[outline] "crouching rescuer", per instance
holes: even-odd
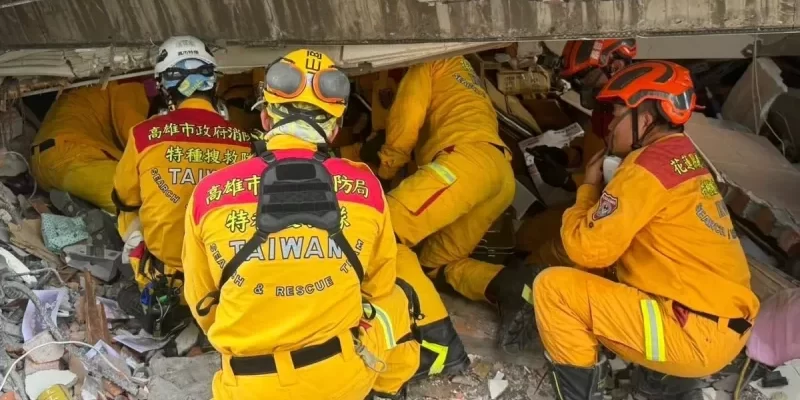
[[[616,263],[616,282],[576,268],[554,267],[546,269],[535,278],[533,294],[537,325],[550,362],[557,398],[571,400],[602,399],[608,365],[598,351],[601,345],[638,366],[632,376],[636,398],[677,399],[697,395],[698,378],[718,372],[738,355],[748,338],[760,303],[750,288],[749,266],[716,183],[688,137],[683,133],[684,125],[690,118],[696,99],[689,71],[671,62],[651,61],[630,65],[611,78],[597,96],[598,106],[611,116],[606,137],[607,153],[597,153],[587,167],[585,181],[578,189],[576,204],[564,212],[561,235],[565,251],[570,259],[585,268],[602,269]],[[624,158],[616,169],[604,159],[613,155]]]
[[[214,399],[363,399],[369,396],[392,397],[402,394],[406,382],[413,376],[419,366],[420,348],[413,328],[419,306],[410,286],[396,278],[397,247],[387,205],[380,183],[366,165],[328,156],[328,144],[337,135],[350,91],[349,80],[324,53],[298,49],[269,66],[266,73],[262,122],[267,134],[254,145],[256,156],[210,175],[199,184],[187,208],[183,254],[186,278],[185,295],[195,317],[215,348],[222,354],[222,365],[213,382]],[[230,184],[242,189],[229,192],[221,190]]]
[[[131,263],[138,288],[133,284],[120,293],[119,303],[129,312],[143,319],[144,328],[157,336],[169,334],[191,318],[188,309],[180,304],[180,291],[183,285],[183,275],[181,261],[181,245],[184,235],[184,211],[194,188],[201,178],[227,165],[250,156],[250,143],[248,135],[229,124],[213,107],[216,82],[214,57],[201,41],[193,37],[171,37],[160,46],[155,72],[161,93],[170,108],[168,113],[151,118],[133,127],[124,154],[117,166],[112,197],[120,213],[120,220],[130,220],[138,213],[141,224],[143,242],[131,252]],[[237,187],[222,187],[219,194],[241,190]]]

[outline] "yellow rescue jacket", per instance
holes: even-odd
[[[358,325],[362,315],[362,299],[373,299],[388,296],[395,286],[397,248],[386,201],[379,182],[366,165],[336,158],[325,160],[324,166],[332,176],[341,212],[341,224],[344,235],[363,265],[364,279],[362,284],[341,250],[324,230],[302,225],[273,234],[240,266],[232,279],[221,288],[221,302],[203,317],[198,314],[195,306],[209,293],[216,290],[224,266],[255,233],[257,194],[260,178],[267,165],[263,158],[256,157],[215,173],[204,179],[197,188],[187,208],[183,260],[186,281],[184,291],[185,297],[196,319],[213,344],[222,354],[240,356],[269,354],[294,350],[324,342]],[[270,139],[266,144],[279,160],[285,157],[309,158],[316,149],[315,145],[290,136],[280,135]],[[225,187],[237,187],[236,191],[225,191]]]
[[[61,95],[48,112],[33,142],[34,146],[49,139],[62,140],[78,143],[82,143],[101,150],[114,159],[120,159],[127,142],[130,129],[147,118],[149,103],[142,83],[124,83],[110,82],[104,91],[99,87],[87,87],[70,90]]]
[[[178,109],[165,115],[153,117],[132,128],[131,138],[117,167],[114,181],[115,201],[121,203],[122,208],[138,208],[144,241],[150,253],[167,265],[173,267],[181,267],[181,243],[184,236],[183,225],[184,211],[195,186],[204,177],[221,168],[251,156],[249,135],[231,125],[216,113],[209,102],[199,99],[188,99],[181,103]]]
[[[726,318],[744,318],[752,321],[759,309],[759,301],[750,288],[750,275],[748,263],[717,185],[688,137],[682,134],[667,136],[628,155],[604,190],[592,185],[584,184],[579,188],[575,205],[563,214],[561,237],[568,256],[579,265],[591,268],[605,268],[618,260],[617,275],[619,281],[647,293],[676,301],[690,309]]]
[[[411,152],[415,151],[417,165],[429,164],[439,152],[449,147],[461,144],[484,142],[506,147],[498,134],[498,124],[494,107],[471,66],[462,56],[448,59],[434,61],[411,67],[401,81],[394,101],[389,112],[386,131],[386,142],[379,153],[381,161],[379,176],[384,179],[392,179],[397,171],[410,160]]]

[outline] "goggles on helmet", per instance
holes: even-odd
[[[323,69],[315,73],[309,72],[305,73],[291,60],[283,58],[267,69],[264,90],[273,95],[289,100],[298,98],[310,88],[318,101],[331,104],[346,104],[350,93],[350,83],[348,77],[338,69],[334,68]]]
[[[168,81],[181,80],[191,75],[198,74],[207,77],[213,77],[215,74],[215,66],[210,64],[206,64],[199,67],[192,69],[188,69],[173,67],[166,69],[161,75],[163,79]]]

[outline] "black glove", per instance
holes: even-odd
[[[361,161],[370,164],[380,164],[380,160],[378,153],[386,141],[386,133],[384,129],[376,133],[375,137],[366,141],[361,148],[359,155]]]
[[[559,148],[548,146],[537,146],[530,149],[525,149],[528,153],[534,156],[534,163],[541,176],[543,181],[548,185],[561,188],[568,191],[577,191],[576,185],[567,169],[569,158],[566,152]]]

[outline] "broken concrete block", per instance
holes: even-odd
[[[190,322],[188,326],[178,335],[175,341],[178,354],[182,356],[187,354],[192,347],[197,343],[200,332],[200,330],[194,322]]]
[[[33,349],[41,345],[54,342],[52,335],[48,331],[44,331],[35,336],[23,345],[24,350],[27,352],[32,351],[30,354],[30,358],[37,363],[45,363],[58,360],[63,356],[65,349],[63,345],[55,344],[46,345],[34,350]]]
[[[728,392],[734,392],[739,376],[737,375],[730,375],[718,381],[713,383],[713,388],[717,390],[722,390]]]
[[[221,361],[218,353],[209,353],[198,357],[178,357],[172,358],[158,357],[150,360],[151,380],[148,384],[150,398],[168,400],[201,399],[207,399],[211,397],[211,383],[214,375],[218,369]]]
[[[786,93],[788,89],[781,76],[781,68],[770,58],[759,58],[750,65],[743,76],[739,80],[732,89],[722,107],[722,115],[724,119],[735,121],[749,128],[756,133],[760,132],[763,123],[771,106],[781,94]]]
[[[623,360],[619,357],[617,357],[617,358],[609,360],[609,365],[610,363],[611,368],[614,372],[626,369],[629,365]]]
[[[34,362],[34,361],[30,359],[25,361],[25,368],[24,366],[25,375],[29,375],[37,372],[51,370],[60,370],[60,361],[58,360],[53,361],[49,362],[41,363]]]
[[[30,399],[37,399],[40,394],[52,386],[58,384],[62,384],[68,387],[73,386],[77,380],[77,376],[72,372],[64,370],[50,370],[34,373],[25,377],[25,385],[26,393]]]
[[[118,260],[121,256],[121,252],[98,246],[89,246],[80,244],[65,247],[61,250],[66,254],[66,261],[69,266],[82,271],[88,271],[97,278],[107,282],[116,277],[118,272]]]

